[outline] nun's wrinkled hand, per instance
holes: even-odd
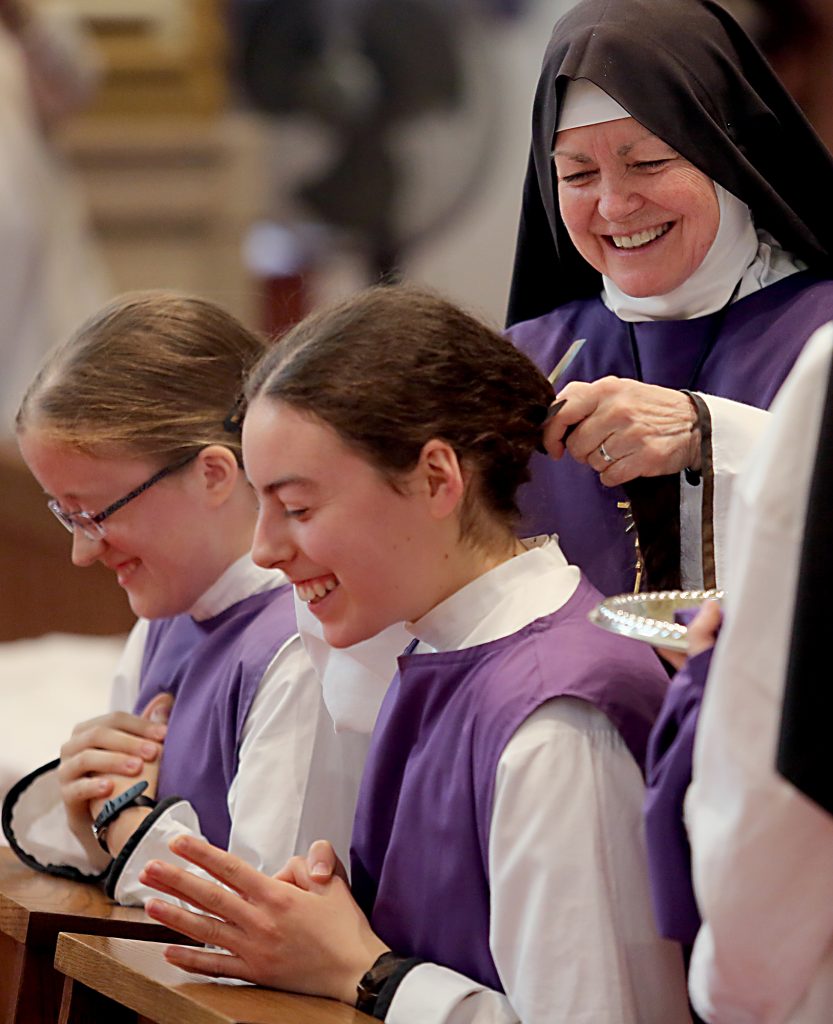
[[[573,381],[559,392],[557,400],[565,399],[563,406],[544,427],[544,445],[553,458],[560,459],[566,450],[577,461],[592,466],[606,486],[616,486],[643,476],[657,476],[677,473],[686,468],[700,469],[700,434],[697,424],[697,414],[692,402],[684,393],[632,380],[609,376],[590,383]]]
[[[352,1005],[355,1001],[357,983],[387,947],[375,934],[341,878],[336,877],[322,886],[311,881],[309,890],[261,873],[239,858],[192,836],[180,836],[170,842],[171,851],[206,871],[221,884],[217,884],[173,864],[150,860],[140,875],[142,883],[197,908],[198,914],[159,899],[150,899],[144,908],[150,917],[202,943],[223,948],[226,953],[192,947],[169,946],[165,952],[166,960],[186,971],[214,976],[238,978],[274,988],[337,999]]]

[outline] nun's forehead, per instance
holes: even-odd
[[[637,145],[644,142],[660,143],[662,147],[672,153],[678,152],[633,118],[628,117],[613,121],[589,124],[560,130],[556,133],[552,149],[552,158],[573,158],[583,163],[599,146],[604,150],[611,147],[620,157],[627,157]]]
[[[627,99],[621,96],[621,90],[610,87],[621,98],[615,98],[595,81],[585,78],[573,79],[565,75],[558,75],[556,88],[559,98],[553,106],[553,115],[549,122],[554,124],[549,140],[539,132],[538,145],[548,146],[548,156],[554,155],[558,135],[574,128],[601,126],[614,121],[631,121],[684,157],[703,173],[714,180],[714,176],[703,157],[703,153],[698,151],[687,138],[673,139],[674,133],[662,129],[670,127],[663,117],[658,119],[648,116],[650,112],[638,104],[634,104],[634,111],[630,110]],[[549,126],[542,124],[546,133]]]

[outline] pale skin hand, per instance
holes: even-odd
[[[228,955],[192,947],[169,947],[164,954],[169,962],[188,972],[238,978],[273,988],[333,998],[353,1006],[359,979],[388,948],[375,934],[340,876],[322,885],[307,876],[302,858],[294,858],[281,873],[292,881],[262,874],[237,857],[190,836],[180,836],[170,842],[171,851],[206,871],[223,884],[218,886],[177,866],[159,861],[150,861],[139,876],[142,883],[185,902],[204,912],[199,915],[159,899],[148,900],[144,909],[150,917],[201,942],[228,950]]]
[[[154,796],[161,747],[166,731],[164,721],[151,720],[152,715],[164,714],[172,702],[170,696],[161,694],[150,703],[141,717],[118,711],[81,723],[75,727],[69,740],[62,746],[57,777],[70,828],[77,835],[88,838],[91,823],[107,799],[120,793],[143,778],[149,778],[148,796]],[[135,808],[144,818],[148,809]],[[120,819],[132,813],[132,809],[124,812]],[[128,836],[139,823],[135,820]]]
[[[120,813],[117,818],[108,828],[105,841],[111,856],[116,857],[141,823],[152,812],[152,808],[142,807],[130,807]],[[142,794],[152,799],[156,797],[161,758],[161,754],[151,761],[144,761],[136,778],[114,777],[114,795],[118,795],[139,781],[145,781],[149,784]],[[140,717],[145,720],[162,724],[166,723],[173,705],[173,697],[166,693],[158,693],[144,708]],[[104,805],[104,801],[92,801],[90,805],[91,814],[96,817]]]
[[[688,626],[688,656],[693,657],[713,647],[722,621],[722,612],[720,604],[716,601],[709,600],[705,602],[696,616]]]
[[[683,667],[687,659],[713,647],[722,618],[722,613],[719,602],[709,600],[702,604],[698,613],[688,626],[688,643],[687,654],[665,648],[659,648],[659,653],[678,671]]]
[[[309,890],[311,883],[324,884],[334,876],[341,878],[344,882],[348,882],[346,871],[330,842],[326,840],[319,840],[312,843],[306,858],[293,857],[276,877]]]
[[[592,466],[605,486],[617,486],[639,477],[675,474],[686,468],[699,470],[701,441],[695,408],[689,398],[680,392],[632,380],[608,376],[591,383],[572,381],[558,394],[557,399],[566,399],[565,405],[544,427],[544,445],[552,458],[561,459],[566,449],[576,461]],[[603,442],[614,463],[606,463],[599,451]],[[571,425],[573,430],[564,444],[564,434]]]

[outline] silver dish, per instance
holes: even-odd
[[[666,591],[619,595],[605,599],[588,615],[591,622],[611,632],[645,642],[654,646],[686,653],[688,642],[687,627],[675,621],[675,612],[698,608],[704,601],[710,599],[720,601],[724,595],[722,590],[690,590],[686,591]]]

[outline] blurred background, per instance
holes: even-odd
[[[535,81],[552,24],[572,3],[567,0],[0,0],[0,623],[0,681],[3,706],[14,723],[16,696],[63,685],[66,714],[50,700],[55,736],[39,728],[43,758],[24,733],[6,751],[11,777],[48,757],[71,723],[101,710],[118,645],[109,635],[125,633],[132,619],[122,592],[101,566],[76,571],[69,563],[69,539],[47,512],[43,496],[16,454],[12,425],[16,402],[46,352],[111,295],[127,290],[160,287],[196,292],[225,306],[253,328],[277,333],[311,309],[373,282],[405,278],[431,286],[494,323],[502,324],[510,277]],[[777,70],[827,140],[833,139],[833,3],[821,0],[724,0],[768,51]]]
[[[499,325],[504,314],[527,151],[531,102],[540,61],[553,20],[567,0],[153,0],[0,0],[0,106],[0,197],[0,251],[5,253],[0,285],[0,402],[6,438],[0,494],[5,527],[0,532],[0,641],[55,631],[110,634],[130,624],[125,600],[104,569],[74,570],[68,563],[68,541],[43,506],[43,497],[19,462],[11,434],[17,400],[46,352],[112,293],[158,286],[195,292],[222,304],[253,328],[277,333],[312,308],[372,282],[405,277],[435,287]]]
[[[503,313],[528,136],[529,109],[543,44],[560,3],[523,0],[152,0],[37,0],[37,10],[84,42],[93,80],[87,102],[56,126],[51,141],[74,172],[87,203],[92,230],[113,289],[165,286],[197,291],[222,303],[253,326],[271,326],[315,303],[397,271],[436,286],[500,321]]]

